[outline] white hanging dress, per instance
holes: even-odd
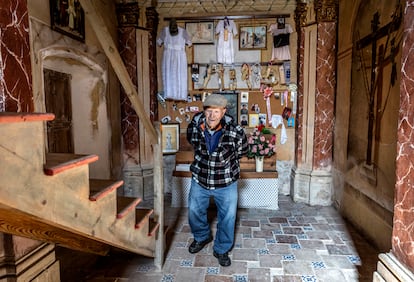
[[[191,46],[192,44],[191,39],[186,30],[178,26],[178,34],[174,36],[170,34],[168,25],[162,29],[162,30],[156,44],[160,45],[164,44],[164,48],[162,62],[162,76],[164,92],[164,99],[181,100],[187,100],[188,93],[187,74],[187,60],[185,47],[186,45]]]
[[[289,44],[286,45],[278,47],[273,47],[272,50],[272,56],[271,61],[278,60],[282,61],[285,60],[291,60],[290,49]],[[292,27],[288,24],[285,24],[285,27],[281,29],[279,28],[277,23],[270,25],[269,31],[273,36],[273,37],[282,35],[289,36],[293,31]]]
[[[224,64],[234,64],[234,48],[233,39],[237,34],[237,27],[234,21],[229,19],[225,19],[219,21],[216,27],[216,34],[218,34],[217,51],[217,62]]]

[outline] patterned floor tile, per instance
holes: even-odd
[[[174,282],[174,276],[171,274],[167,274],[163,276],[161,282]]]
[[[323,263],[325,262],[319,261],[314,261],[316,262],[312,262],[312,267],[315,269],[322,269],[326,268],[325,264]]]
[[[316,277],[315,276],[307,275],[302,275],[301,278],[303,282],[316,282],[318,281]]]
[[[233,281],[238,282],[248,282],[248,278],[247,275],[235,275],[232,277],[234,277]]]
[[[274,211],[255,209],[239,209],[238,214],[235,245],[229,253],[233,263],[228,267],[219,266],[217,259],[212,255],[213,242],[207,245],[203,250],[196,254],[190,254],[187,249],[193,238],[188,223],[187,209],[183,208],[175,210],[176,217],[175,221],[167,206],[168,221],[173,227],[168,235],[169,244],[167,244],[166,257],[162,271],[158,270],[151,259],[142,260],[140,256],[134,257],[117,254],[102,258],[88,272],[88,279],[100,278],[107,274],[109,281],[131,281],[166,282],[189,281],[220,282],[249,281],[272,282],[289,282],[338,281],[357,282],[361,271],[365,273],[365,281],[372,281],[372,273],[375,269],[378,253],[372,252],[373,258],[368,260],[364,258],[365,250],[359,251],[361,247],[369,247],[362,237],[358,237],[355,231],[351,234],[347,232],[346,226],[337,212],[331,207],[313,207],[298,203],[293,203],[289,196],[280,195],[280,210]],[[211,224],[213,237],[215,235],[217,222],[215,218]],[[81,276],[71,281],[83,281]],[[67,269],[61,268],[64,274],[68,273]],[[58,257],[64,266],[63,258]],[[357,241],[352,240],[357,237]]]
[[[219,272],[219,268],[217,267],[207,267],[207,274],[211,275],[214,274],[218,274]]]

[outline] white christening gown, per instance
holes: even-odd
[[[217,51],[217,62],[225,64],[233,64],[234,60],[234,54],[233,39],[237,34],[237,27],[233,20],[226,19],[219,21],[216,27],[216,34],[218,34]]]
[[[160,45],[164,44],[164,48],[162,62],[162,76],[164,92],[164,99],[181,100],[187,100],[188,91],[187,78],[187,60],[185,47],[186,45],[191,46],[192,44],[190,37],[185,29],[178,27],[178,34],[174,36],[170,34],[168,25],[162,29],[162,30],[156,44]]]

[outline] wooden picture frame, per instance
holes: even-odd
[[[68,36],[79,41],[84,42],[85,40],[85,25],[84,12],[82,8],[79,0],[50,0],[50,11],[51,25],[52,29]]]
[[[185,28],[191,39],[193,45],[194,44],[214,44],[214,22],[212,21],[203,21],[199,22],[186,22],[185,24]]]
[[[258,50],[267,49],[267,25],[259,25],[255,26],[247,25],[240,25],[239,30],[239,50],[253,50],[257,49]]]
[[[179,151],[179,141],[180,127],[179,123],[170,123],[168,124],[162,124],[161,126],[162,138],[162,150],[163,154],[173,154]]]

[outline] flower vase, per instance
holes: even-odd
[[[257,156],[255,157],[256,165],[256,172],[263,172],[263,165],[264,157],[262,156]]]

